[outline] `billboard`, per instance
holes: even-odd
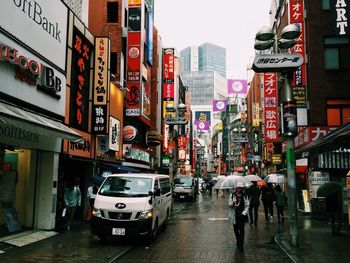
[[[264,73],[263,81],[264,93],[264,122],[265,134],[264,132],[266,142],[277,142],[278,140],[279,125],[278,124],[278,117],[277,84],[277,73]]]
[[[92,131],[98,134],[107,134],[107,129],[108,119],[107,104],[109,89],[110,82],[109,81],[109,65],[110,41],[108,38],[96,37],[95,40],[95,53],[94,76],[94,82],[93,105],[93,114],[94,118],[92,120]]]
[[[91,54],[93,46],[85,36],[74,26],[73,33],[73,40],[71,74],[71,80],[70,103],[70,126],[78,129],[84,131],[88,131],[89,98],[90,76]]]
[[[213,100],[213,112],[222,112],[226,111],[227,101],[228,100]]]
[[[228,95],[233,94],[246,94],[247,92],[247,80],[235,79],[228,79],[227,82],[227,91]]]
[[[0,27],[34,50],[64,71],[65,71],[67,34],[68,8],[61,0],[53,0],[49,1],[45,0],[25,1],[20,1],[1,1],[0,16]]]

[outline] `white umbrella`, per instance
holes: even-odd
[[[229,189],[236,188],[238,182],[244,183],[242,184],[247,187],[248,187],[253,184],[246,178],[246,177],[234,175],[229,175],[231,176],[228,176],[224,179],[223,180],[219,180],[215,186],[214,185],[214,189]]]
[[[253,182],[253,181],[257,182],[258,181],[262,181],[262,178],[254,174],[248,174],[250,175],[246,175],[245,178],[246,178],[250,181]]]
[[[271,174],[267,175],[264,179],[266,182],[271,183],[277,183],[277,184],[281,183],[285,183],[286,181],[286,177],[282,174]]]

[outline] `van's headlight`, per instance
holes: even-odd
[[[150,219],[153,217],[153,211],[151,210],[149,211],[145,211],[140,213],[139,220],[143,220]]]
[[[92,213],[93,216],[97,217],[101,217],[102,215],[101,210],[94,207]]]

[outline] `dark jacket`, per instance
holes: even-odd
[[[250,205],[251,207],[255,206],[259,206],[260,204],[260,200],[259,202],[261,192],[258,186],[254,185],[253,185],[248,189],[247,193],[250,198]]]
[[[272,186],[272,185],[267,184],[269,185],[264,186],[262,189],[262,199],[263,203],[273,203],[273,202],[275,199],[275,192]]]

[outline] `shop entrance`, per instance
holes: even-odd
[[[2,146],[1,156],[2,156],[3,171],[0,172],[0,237],[6,236],[18,232],[34,228],[33,227],[33,222],[35,191],[35,167],[31,166],[31,157],[35,156],[35,151],[25,149],[21,149],[8,146]]]

